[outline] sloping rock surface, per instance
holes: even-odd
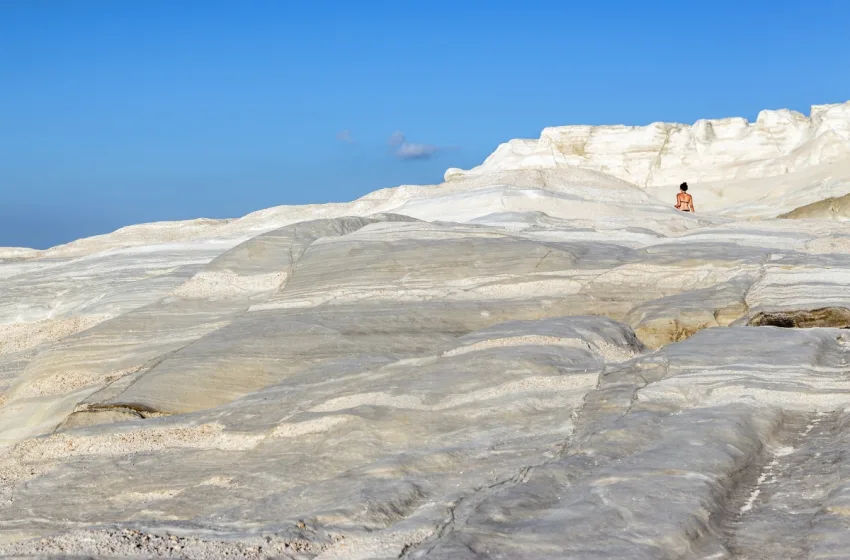
[[[470,173],[451,172],[446,184],[379,190],[349,204],[274,208],[233,220],[146,224],[44,251],[0,249],[0,554],[14,556],[228,558],[838,558],[850,547],[850,339],[850,233],[840,219],[816,213],[800,220],[772,219],[800,205],[842,194],[847,105],[815,107],[808,118],[788,112],[764,112],[753,125],[734,120],[638,129],[574,127],[544,131],[553,160],[544,159],[542,146],[512,142]],[[698,174],[695,215],[675,211],[670,200],[656,198],[675,175]]]
[[[785,214],[780,215],[781,218],[800,219],[831,219],[839,221],[850,221],[850,193],[843,196],[834,198],[829,198],[803,206]]]

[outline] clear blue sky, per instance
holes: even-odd
[[[593,1],[317,1],[0,0],[0,246],[46,246],[140,222],[201,217],[233,217],[273,205],[350,200],[375,189],[405,183],[437,183],[446,168],[478,165],[499,143],[515,137],[537,137],[544,126],[567,124],[645,123],[731,116],[754,118],[760,109],[789,107],[807,113],[810,105],[850,100],[850,3],[845,0]]]

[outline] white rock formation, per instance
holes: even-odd
[[[809,118],[789,111],[763,112],[755,124],[733,119],[685,125],[546,129],[539,141],[512,141],[471,172],[448,171],[445,184],[380,190],[351,203],[267,209],[238,219],[146,224],[43,251],[0,249],[0,538],[0,554],[208,558],[755,558],[840,557],[850,546],[850,465],[844,451],[850,442],[850,310],[850,239],[843,202],[850,191],[850,105],[815,106]],[[671,194],[682,179],[692,185],[698,213],[676,212]]]
[[[545,128],[539,140],[513,140],[500,146],[483,164],[467,172],[453,168],[446,171],[446,180],[471,175],[518,169],[576,167],[601,171],[644,187],[678,184],[683,176],[692,177],[694,181],[714,181],[775,176],[835,161],[845,161],[850,154],[850,102],[844,104],[813,106],[809,117],[790,110],[762,111],[754,124],[741,117],[698,121],[692,125],[659,122],[646,126],[569,126]]]
[[[809,117],[790,110],[762,111],[754,124],[741,117],[698,121],[692,125],[659,122],[644,126],[569,126],[545,128],[538,140],[512,140],[502,145],[478,167],[468,171],[452,168],[445,173],[446,182],[508,170],[580,168],[597,170],[671,198],[681,182],[712,192],[712,196],[701,203],[701,207],[712,210],[768,198],[772,203],[781,198],[774,180],[756,182],[757,190],[753,191],[753,184],[740,184],[741,180],[773,178],[800,173],[803,177],[794,177],[788,182],[809,186],[801,195],[807,202],[793,201],[798,207],[850,189],[850,103],[812,106]],[[840,184],[818,184],[816,189],[811,188],[819,181],[836,182]],[[768,206],[763,213],[771,214],[776,208]],[[832,164],[843,164],[839,171]]]

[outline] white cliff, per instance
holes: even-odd
[[[596,170],[648,189],[654,193],[675,194],[675,187],[685,180],[692,186],[710,186],[714,192],[718,183],[736,182],[735,194],[719,203],[710,198],[705,209],[717,209],[756,199],[740,181],[751,179],[775,178],[798,173],[836,175],[833,164],[846,164],[850,156],[850,102],[842,104],[812,106],[809,117],[791,110],[761,111],[753,124],[742,118],[700,120],[692,125],[659,122],[644,126],[568,126],[545,128],[538,140],[512,140],[501,145],[479,166],[467,171],[453,168],[446,172],[445,181],[454,181],[471,176],[484,175],[506,170],[579,168]],[[844,182],[838,189],[846,188],[850,170],[845,165],[839,173]],[[760,190],[758,198],[766,194]]]
[[[700,120],[692,125],[659,122],[646,126],[568,126],[545,128],[539,140],[513,140],[500,146],[483,164],[469,171],[448,169],[446,179],[505,170],[574,167],[598,170],[643,187],[678,184],[683,176],[699,182],[775,176],[837,161],[845,161],[850,153],[850,102],[842,104],[813,106],[809,116],[790,110],[763,110],[753,124],[742,118]]]

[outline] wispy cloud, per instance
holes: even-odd
[[[395,131],[390,137],[388,141],[388,145],[395,147],[399,146],[405,143],[405,135],[400,131]]]
[[[336,137],[338,141],[339,141],[351,144],[355,143],[353,138],[349,129],[344,129],[337,133]]]
[[[400,159],[404,160],[417,159],[426,159],[431,157],[441,150],[438,146],[427,144],[421,144],[408,142],[404,134],[399,131],[395,131],[391,136],[388,143],[394,150],[394,155]]]

